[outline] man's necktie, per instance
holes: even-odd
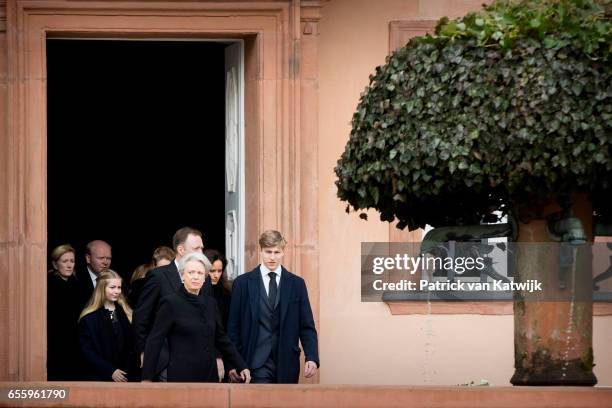
[[[276,277],[276,273],[275,272],[271,272],[268,274],[270,278],[268,294],[268,300],[271,307],[274,308],[276,300],[278,287],[277,286]]]

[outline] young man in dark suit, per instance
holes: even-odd
[[[147,280],[144,285],[133,315],[133,326],[135,337],[136,353],[140,356],[141,366],[146,343],[162,299],[166,296],[174,293],[183,286],[177,263],[189,253],[197,252],[202,254],[203,250],[202,235],[200,231],[189,227],[183,227],[174,234],[173,241],[173,246],[177,256],[170,264],[153,269],[145,276]],[[169,355],[167,347],[163,347],[158,362],[158,373],[160,381],[165,381],[165,368],[167,367]],[[209,278],[199,296],[211,293]]]
[[[313,377],[319,366],[317,334],[304,280],[290,272],[281,265],[286,242],[278,231],[270,230],[260,235],[259,244],[261,249],[262,263],[251,271],[236,278],[233,285],[228,330],[228,334],[242,356],[251,372],[252,383],[297,383],[299,379],[300,363],[300,353],[299,342],[301,342],[305,355],[305,366],[304,373],[306,378]],[[236,370],[231,369],[230,376],[234,381],[241,381]]]

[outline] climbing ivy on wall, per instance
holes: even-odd
[[[612,197],[612,77],[610,55],[612,48],[612,8],[610,0],[497,1],[480,11],[452,21],[441,19],[434,35],[415,38],[388,57],[384,66],[376,67],[353,115],[350,138],[336,168],[338,197],[355,210],[371,208],[378,210],[382,221],[399,220],[399,227],[413,229],[429,224],[434,226],[472,224],[495,219],[519,205],[574,191],[590,191],[597,214],[609,217]]]

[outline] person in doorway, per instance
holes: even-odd
[[[172,382],[219,382],[216,362],[216,349],[239,373],[238,377],[243,381],[250,382],[250,373],[240,355],[226,334],[215,300],[209,296],[199,296],[211,265],[207,258],[202,253],[189,253],[182,258],[179,264],[179,270],[183,279],[183,283],[177,292],[165,297],[156,316],[155,322],[147,340],[144,354],[143,381],[150,381],[156,378],[159,356],[165,339],[168,339],[169,351],[167,381]]]
[[[86,264],[86,268],[81,270],[77,271],[77,275],[80,285],[82,306],[90,299],[93,292],[97,285],[97,280],[100,273],[110,268],[112,259],[112,249],[110,245],[104,241],[100,240],[95,240],[90,242],[86,246],[86,251],[85,256]]]
[[[175,252],[170,248],[166,246],[160,246],[155,249],[153,253],[151,262],[146,264],[142,264],[135,269],[130,280],[130,288],[128,296],[129,305],[135,308],[145,283],[145,278],[148,272],[153,269],[159,267],[169,265],[175,257]]]
[[[137,380],[139,376],[136,357],[133,346],[133,335],[131,326],[132,312],[121,291],[122,280],[118,273],[110,270],[99,273],[96,287],[87,305],[80,315],[79,326],[79,340],[81,348],[87,367],[86,377],[91,380],[123,382]]]
[[[47,277],[47,377],[49,381],[72,381],[81,379],[82,371],[82,363],[79,352],[78,331],[78,320],[82,306],[80,298],[81,294],[74,272],[75,260],[75,249],[70,245],[66,244],[56,247],[51,253],[52,268]]]
[[[155,249],[152,256],[152,262],[154,267],[158,267],[165,266],[171,263],[176,256],[176,254],[174,250],[166,246],[160,246]]]
[[[128,302],[131,307],[135,308],[143,288],[145,281],[146,274],[154,267],[150,263],[146,263],[140,265],[136,267],[132,274],[130,281],[130,286],[127,298]]]
[[[210,282],[212,289],[212,294],[217,303],[224,327],[227,327],[227,324],[229,316],[229,310],[231,302],[231,286],[226,276],[227,259],[218,251],[213,249],[204,250],[204,255],[208,258],[212,266],[209,272]]]
[[[170,264],[152,270],[148,273],[134,313],[134,328],[136,339],[136,350],[140,358],[142,367],[143,355],[146,343],[162,299],[180,289],[182,282],[178,267],[180,260],[188,254],[196,252],[201,254],[203,250],[202,233],[196,229],[188,227],[183,227],[174,234],[173,245],[176,256]],[[162,347],[156,373],[159,381],[165,381],[169,355],[167,347]],[[210,282],[200,290],[200,297],[211,294]]]
[[[283,258],[286,241],[278,231],[268,230],[261,234],[259,241],[261,251],[262,263],[251,271],[236,278],[233,285],[228,330],[229,337],[235,344],[251,371],[252,383],[297,383],[299,379],[300,363],[300,353],[299,342],[301,342],[305,355],[304,375],[307,379],[315,374],[319,366],[318,345],[317,334],[304,280],[285,269],[281,263]],[[233,367],[229,373],[233,381],[241,381]]]
[[[231,301],[231,287],[225,272],[227,264],[227,259],[218,251],[213,249],[209,249],[203,252],[211,263],[211,268],[209,272],[209,276],[212,289],[212,294],[216,301],[224,328],[227,328],[227,323],[229,316],[229,309]],[[218,352],[217,361],[219,377],[224,382],[229,382],[229,373],[226,372],[225,368],[227,361],[223,361],[222,356]]]

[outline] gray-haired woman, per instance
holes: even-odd
[[[170,382],[219,382],[215,351],[219,351],[230,365],[238,371],[245,382],[250,382],[250,373],[244,361],[234,346],[226,335],[215,300],[208,296],[198,296],[211,266],[207,258],[199,253],[191,253],[180,260],[179,269],[184,285],[179,291],[163,299],[144,351],[143,381],[150,381],[154,378],[158,359],[164,340],[168,339],[170,355],[166,378]]]

